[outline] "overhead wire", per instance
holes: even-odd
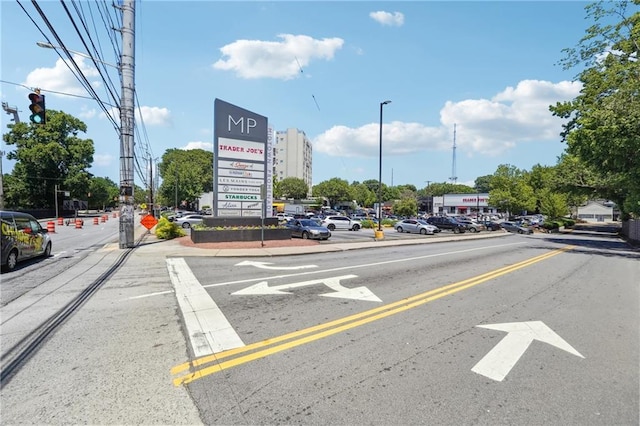
[[[100,76],[108,93],[117,105],[119,102],[119,98],[115,95],[111,89],[109,82],[105,78],[105,73],[108,74],[105,63],[101,57],[96,58],[92,55],[88,55],[91,61],[92,61]],[[67,15],[80,40],[84,47],[87,52],[91,51],[88,46],[84,36],[81,33],[75,21],[65,3],[64,0],[60,0],[61,4]],[[90,34],[88,35],[91,41]],[[81,16],[81,21],[83,21]],[[103,69],[105,72],[102,72]]]
[[[87,25],[87,20],[85,15],[81,12],[82,6],[78,7],[78,2],[72,0],[72,3],[86,33],[92,48],[92,54],[88,55],[92,58],[98,58],[98,61],[93,61],[97,69],[100,65],[104,71],[104,73],[100,73],[105,83],[105,88],[107,89],[108,93],[114,101],[119,98],[114,93],[118,93],[116,87],[111,79],[111,74],[107,71],[107,66],[113,66],[104,61],[103,58],[102,49],[98,49],[95,44],[92,36]],[[100,40],[96,30],[96,37],[98,45]],[[95,23],[92,18],[93,27],[95,31]],[[119,70],[119,66],[116,65],[115,67]],[[90,3],[89,5],[89,10],[91,10]],[[88,46],[86,51],[89,51]],[[105,80],[105,76],[108,81]],[[84,41],[81,36],[82,41]]]
[[[122,26],[122,19],[121,14],[109,13],[109,7],[104,0],[89,4],[88,10],[95,35],[95,38],[89,29],[87,15],[82,6],[71,0],[80,25],[86,36],[82,32],[64,1],[61,0],[61,4],[86,51],[92,53],[87,55],[94,65],[100,77],[104,84],[107,96],[113,101],[106,102],[102,100],[76,62],[68,49],[39,5],[36,0],[32,0],[32,4],[51,33],[60,49],[66,54],[66,60],[56,48],[57,53],[82,86],[98,104],[119,135],[120,131],[119,116],[115,117],[112,110],[108,110],[106,106],[119,110],[121,100],[109,73],[106,67],[108,63],[102,59],[104,55],[91,5],[95,4],[100,18],[103,23],[115,56],[119,57],[121,47],[117,37],[114,37],[114,30]],[[134,131],[136,132],[138,143],[134,145],[134,167],[141,180],[146,184],[147,178],[139,162],[139,158],[154,158],[142,115],[142,111],[137,93],[134,89],[134,94],[140,119],[135,121]],[[24,12],[50,45],[50,39],[35,21],[19,0],[16,0]],[[43,91],[54,93],[61,93],[44,89]],[[122,78],[118,61],[119,78]]]
[[[55,39],[59,47],[63,50],[67,57],[66,61],[56,49],[58,54],[86,91],[97,101],[99,105],[113,125],[115,130],[119,132],[119,126],[109,114],[107,109],[78,65],[60,37],[47,17],[36,1],[32,0],[32,4]],[[20,2],[20,0],[16,0],[17,2],[49,44],[52,44],[50,39],[35,21]],[[72,64],[73,68],[69,65]]]

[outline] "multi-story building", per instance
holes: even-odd
[[[308,196],[311,196],[312,184],[312,146],[311,142],[303,131],[294,128],[290,128],[285,131],[276,131],[276,142],[274,148],[274,152],[273,173],[277,182],[289,177],[300,178],[306,183],[309,189]]]

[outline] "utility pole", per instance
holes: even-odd
[[[135,0],[124,0],[120,7],[122,11],[122,26],[121,30],[122,40],[122,50],[120,63],[121,85],[120,131],[120,199],[119,236],[119,249],[131,248],[134,246],[134,208],[133,204],[134,196],[134,107],[135,85],[134,65],[135,45]]]
[[[149,201],[148,212],[154,216],[155,218],[154,209],[154,205],[153,184],[154,186],[153,177],[153,158],[149,157],[149,173],[150,171],[149,180]]]
[[[0,210],[4,210],[4,197],[3,180],[3,176],[2,165],[3,159],[5,152],[0,150]]]

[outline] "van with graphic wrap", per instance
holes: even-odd
[[[1,227],[1,262],[2,270],[10,271],[14,269],[19,262],[28,259],[40,256],[46,257],[50,256],[52,247],[51,239],[46,228],[43,228],[37,220],[31,215],[26,213],[10,211],[0,211]]]

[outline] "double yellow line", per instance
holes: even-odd
[[[336,320],[244,346],[203,357],[176,366],[171,369],[171,375],[180,374],[191,369],[196,370],[173,380],[174,386],[180,386],[221,371],[314,341],[397,314],[424,304],[458,292],[498,277],[544,260],[573,249],[576,246],[565,246],[565,247],[474,277],[428,291],[408,298]],[[244,353],[248,354],[225,361],[222,360]],[[197,370],[202,366],[210,363],[216,364]]]

